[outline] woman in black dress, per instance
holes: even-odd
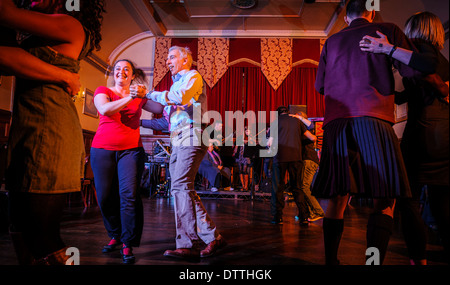
[[[399,60],[425,74],[421,78],[403,78],[405,90],[396,95],[396,103],[401,104],[408,101],[408,119],[401,142],[401,146],[412,190],[418,195],[423,186],[427,186],[431,211],[437,223],[447,257],[449,256],[449,163],[449,105],[448,101],[449,61],[439,52],[443,47],[445,34],[442,24],[437,16],[428,12],[423,12],[414,15],[407,20],[405,27],[405,34],[412,40],[418,51],[414,52],[405,50],[395,53]],[[409,249],[412,263],[425,263],[425,238],[426,233],[423,229],[421,234],[417,235],[417,231],[411,231],[411,227],[420,227],[413,224],[403,225],[405,238]],[[365,37],[360,45],[363,50],[378,53],[390,53],[393,47],[380,32],[380,38]],[[412,249],[410,245],[415,244],[421,239],[423,244],[422,257],[417,254],[417,249]],[[402,223],[412,220],[403,218],[405,212],[402,212]]]

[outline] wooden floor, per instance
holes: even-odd
[[[312,223],[307,227],[300,226],[293,217],[297,214],[294,202],[288,202],[284,210],[284,225],[274,225],[270,223],[270,202],[266,198],[253,201],[239,198],[233,199],[202,198],[205,206],[221,234],[228,241],[228,246],[219,252],[217,256],[202,259],[196,263],[168,258],[163,256],[165,249],[174,249],[175,226],[172,198],[155,197],[150,199],[144,197],[145,221],[141,247],[134,249],[137,265],[177,265],[256,266],[324,265],[324,256],[322,230],[322,219]],[[77,247],[80,252],[80,265],[122,265],[119,251],[103,255],[100,250],[108,241],[99,209],[95,206],[86,209],[80,206],[67,207],[62,227],[62,235],[67,245]],[[371,208],[357,200],[345,212],[345,228],[339,252],[341,265],[365,265],[365,230],[367,218]],[[409,265],[405,245],[396,222],[396,229],[391,239],[385,262],[386,265]],[[0,265],[15,265],[16,260],[8,234],[4,233],[0,235]],[[429,265],[446,265],[440,259],[442,249],[434,233],[430,230],[430,238],[428,247]],[[320,201],[322,208],[326,209],[326,201]]]

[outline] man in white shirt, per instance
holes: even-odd
[[[167,64],[172,74],[174,82],[169,91],[153,91],[146,94],[148,98],[165,106],[165,110],[169,116],[172,148],[169,171],[171,176],[171,191],[174,199],[176,226],[176,250],[166,250],[164,256],[190,259],[191,258],[212,256],[218,249],[227,245],[221,235],[217,232],[216,227],[206,211],[194,188],[195,177],[207,148],[202,142],[202,135],[201,120],[207,106],[203,80],[200,74],[195,70],[190,70],[192,63],[192,55],[188,48],[174,46],[169,49]],[[208,244],[206,248],[200,251],[199,246],[202,242]]]

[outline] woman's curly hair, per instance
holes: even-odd
[[[95,48],[97,51],[101,49],[100,43],[102,39],[101,31],[101,27],[103,19],[103,13],[107,11],[105,11],[105,0],[80,0],[80,11],[70,11],[72,12],[65,11],[65,15],[66,14],[70,15],[78,20],[90,34],[90,48],[87,53],[90,54]]]
[[[103,13],[107,11],[105,11],[105,0],[80,0],[80,7],[79,11],[66,11],[65,6],[66,0],[58,0],[61,7],[58,13],[66,14],[71,16],[78,20],[89,33],[90,37],[90,44],[89,49],[87,55],[89,55],[94,49],[99,50],[101,49],[100,43],[102,39],[101,31],[101,27],[103,19]],[[27,9],[30,5],[31,1],[29,0],[14,0],[14,1],[18,7]]]

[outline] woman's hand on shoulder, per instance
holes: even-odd
[[[387,36],[382,33],[378,31],[376,32],[379,37],[379,38],[372,37],[367,35],[363,37],[359,44],[362,51],[377,53],[381,53],[388,54],[391,50],[393,45],[388,42]]]

